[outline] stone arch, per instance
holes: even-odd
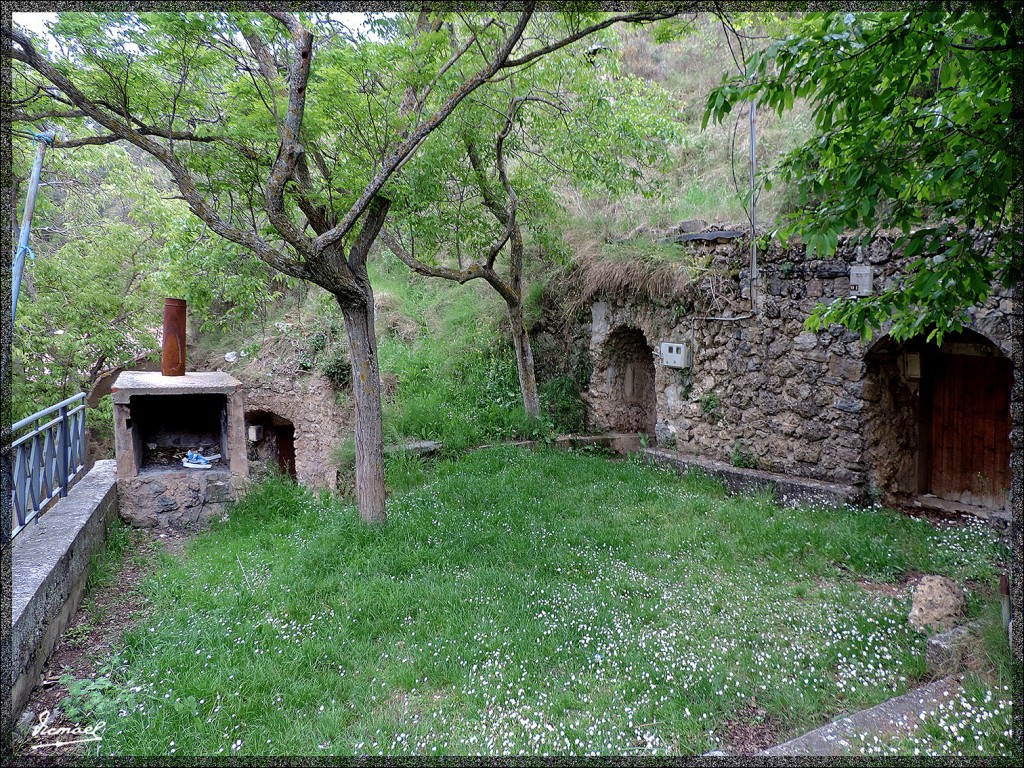
[[[273,467],[282,474],[297,480],[294,424],[289,419],[267,410],[252,410],[245,413],[249,459],[250,465],[256,474],[267,474]]]
[[[337,487],[339,469],[331,453],[352,431],[352,411],[349,402],[338,403],[336,393],[327,379],[319,373],[295,376],[286,372],[260,373],[244,372],[239,377],[243,382],[246,413],[265,412],[290,422],[294,427],[295,467],[297,481],[310,488],[333,489]]]
[[[592,378],[593,402],[596,422],[603,427],[618,432],[639,432],[653,435],[656,421],[656,402],[654,353],[643,332],[633,326],[621,325],[612,330],[607,336],[602,346]]]
[[[944,508],[1001,510],[1008,506],[1010,445],[1009,436],[1011,426],[1009,405],[1014,366],[998,343],[973,330],[968,329],[945,336],[941,348],[921,336],[902,343],[885,336],[869,348],[865,356],[865,382],[867,455],[873,485],[898,499]]]

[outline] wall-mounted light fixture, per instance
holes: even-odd
[[[916,380],[921,378],[921,362],[920,353],[914,352],[908,352],[905,359],[906,375],[908,379]]]

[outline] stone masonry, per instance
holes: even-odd
[[[760,255],[756,308],[750,309],[746,269],[735,265],[749,265],[749,241],[744,237],[723,245],[705,246],[713,263],[733,268],[728,307],[710,317],[679,297],[679,302],[595,301],[591,311],[590,355],[595,367],[587,397],[595,429],[614,428],[625,410],[636,409],[622,394],[623,383],[605,374],[616,366],[613,340],[634,329],[642,334],[654,379],[657,444],[697,456],[858,488],[866,496],[884,495],[890,500],[905,500],[918,493],[913,480],[918,461],[914,416],[919,384],[907,370],[906,353],[912,346],[899,347],[882,333],[867,344],[838,325],[818,334],[805,331],[803,322],[816,305],[850,293],[850,265],[872,266],[875,292],[892,282],[901,270],[900,258],[892,253],[891,240],[878,239],[865,252],[844,240],[830,260],[808,259],[803,248],[773,246]],[[1009,327],[1011,293],[999,287],[984,307],[971,310],[970,334],[959,340],[961,346],[1013,359]],[[692,367],[686,371],[660,365],[659,343],[682,342],[692,350]]]
[[[240,381],[222,372],[198,372],[167,378],[158,372],[127,371],[120,374],[112,387],[120,515],[134,525],[141,527],[195,528],[222,514],[229,503],[243,494],[248,484],[248,460],[245,447],[243,407]],[[223,456],[208,469],[182,467],[180,459],[188,449],[198,449],[200,437]]]
[[[253,413],[271,414],[291,423],[294,428],[295,471],[297,481],[311,488],[335,489],[338,482],[338,466],[330,454],[352,429],[351,408],[336,403],[337,395],[327,379],[319,373],[313,372],[300,376],[286,376],[268,372],[240,371],[246,405],[247,423],[254,423]],[[260,451],[260,446],[250,443],[250,454],[254,462],[254,474],[265,471],[272,458]]]

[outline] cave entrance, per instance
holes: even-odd
[[[609,426],[615,431],[653,434],[656,420],[655,367],[653,352],[641,330],[628,326],[620,326],[610,334],[604,346],[605,370],[605,389],[610,399],[608,411]]]
[[[297,478],[295,459],[295,430],[292,422],[276,414],[266,411],[253,411],[246,414],[250,451],[250,460],[261,464],[267,468],[276,467],[281,474],[293,479]]]

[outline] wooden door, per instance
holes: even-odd
[[[935,357],[935,376],[932,402],[930,492],[941,498],[997,509],[1004,507],[1010,484],[1010,421],[1009,406],[1013,364],[1003,357],[947,354]]]
[[[292,478],[296,478],[294,436],[294,427],[289,425],[287,426],[276,426],[275,431],[277,440],[278,462],[279,468],[283,474]]]

